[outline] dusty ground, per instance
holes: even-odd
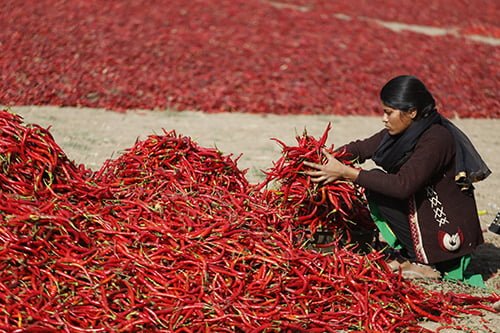
[[[132,111],[121,113],[92,109],[45,107],[12,107],[12,111],[23,116],[26,123],[35,123],[49,128],[56,141],[71,159],[96,171],[106,159],[118,156],[123,150],[132,146],[137,139],[143,139],[152,134],[159,134],[163,130],[174,130],[178,133],[192,138],[201,146],[218,148],[225,154],[241,155],[238,164],[241,169],[248,169],[247,176],[251,183],[259,182],[263,177],[262,170],[272,167],[272,162],[278,160],[280,153],[279,147],[271,138],[276,137],[289,144],[295,143],[295,134],[301,134],[306,128],[308,133],[317,137],[323,133],[328,123],[333,122],[329,137],[329,143],[338,146],[356,138],[363,138],[373,133],[381,128],[381,118],[373,117],[345,117],[324,115],[314,116],[297,116],[259,115],[228,113],[212,114],[196,112],[140,111]],[[476,185],[476,197],[482,225],[484,226],[486,243],[477,250],[473,260],[472,269],[482,274],[490,291],[500,293],[500,278],[498,274],[500,267],[500,236],[485,231],[500,208],[500,161],[500,119],[454,119],[455,124],[467,133],[493,172],[489,179]],[[499,314],[487,314],[485,328],[481,319],[465,318],[463,324],[480,332],[494,331],[500,324]],[[463,290],[460,286],[441,284],[431,288],[440,289]],[[478,292],[475,290],[465,290],[471,292]]]

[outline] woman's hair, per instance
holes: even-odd
[[[380,97],[383,104],[389,107],[403,111],[417,110],[417,119],[427,116],[431,111],[435,110],[435,100],[424,84],[416,77],[408,75],[404,75],[395,77],[386,83],[380,92]]]

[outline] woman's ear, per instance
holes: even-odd
[[[416,119],[418,112],[416,108],[413,108],[409,110],[408,113],[408,114],[412,120]]]

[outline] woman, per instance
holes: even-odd
[[[347,166],[325,152],[328,162],[324,165],[306,162],[312,170],[308,172],[313,181],[326,183],[340,179],[349,180],[365,188],[372,215],[381,234],[389,245],[399,249],[404,260],[392,261],[391,266],[395,269],[402,269],[407,276],[424,277],[444,277],[481,285],[483,280],[479,275],[468,280],[464,273],[474,249],[483,242],[483,238],[474,197],[472,183],[487,177],[490,171],[465,135],[456,127],[437,112],[434,98],[422,82],[417,77],[404,75],[393,78],[381,89],[380,96],[384,113],[383,122],[386,128],[366,139],[354,141],[340,148],[345,149],[360,163],[371,158],[381,169],[366,170]],[[434,267],[440,272],[437,276]]]

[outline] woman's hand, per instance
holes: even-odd
[[[356,179],[359,173],[359,170],[346,165],[341,162],[335,158],[325,150],[322,150],[323,154],[327,157],[327,164],[318,164],[310,162],[304,162],[305,165],[315,169],[310,171],[304,172],[308,175],[312,177],[310,181],[317,182],[322,182],[325,184],[329,183],[338,179],[347,179],[353,181]]]

